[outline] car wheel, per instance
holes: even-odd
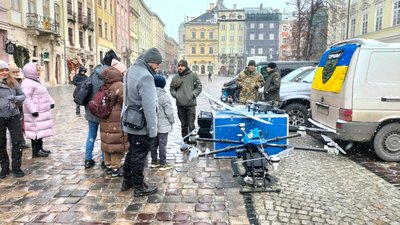
[[[383,126],[376,134],[373,143],[374,149],[379,158],[386,161],[400,161],[400,123],[393,123]]]
[[[305,125],[308,118],[308,110],[306,106],[302,104],[298,103],[294,103],[286,106],[284,108],[289,117],[289,130],[292,131],[296,130],[299,126],[303,126]]]

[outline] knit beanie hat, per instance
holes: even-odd
[[[256,66],[256,64],[254,60],[250,60],[248,63],[248,66]]]
[[[112,49],[107,52],[106,53],[103,59],[103,64],[109,66],[111,66],[112,60],[112,59],[116,59],[118,60],[119,58],[113,50]]]
[[[113,59],[111,65],[111,66],[115,68],[122,73],[124,73],[126,71],[127,67],[122,63],[115,59]]]
[[[79,74],[81,74],[81,72],[82,72],[86,73],[87,71],[85,67],[83,66],[82,65],[79,69]]]
[[[272,63],[270,63],[266,66],[272,69],[276,68],[277,67],[276,63],[270,62]]]
[[[164,77],[159,75],[155,75],[157,76],[154,76],[154,80],[156,88],[157,87],[164,88],[166,84],[166,81]]]
[[[4,62],[6,61],[0,60],[0,69],[6,69],[4,68],[9,69],[9,67],[8,63]]]
[[[185,60],[183,59],[179,61],[178,64],[179,65],[181,65],[187,68],[188,68],[188,62]]]
[[[160,64],[162,63],[162,58],[161,54],[157,48],[149,48],[151,49],[147,50],[143,56],[142,60],[147,63],[151,63]]]

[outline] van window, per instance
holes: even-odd
[[[389,52],[375,52],[371,54],[367,78],[367,82],[389,83],[393,84],[394,83],[400,83],[400,52],[390,52],[390,57],[387,57]],[[384,67],[390,65],[390,70],[384,69]],[[392,74],[387,74],[389,70]]]

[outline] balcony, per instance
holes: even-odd
[[[41,35],[49,35],[54,34],[58,36],[60,36],[60,27],[59,23],[48,17],[44,17],[39,15],[35,13],[27,13],[26,16],[26,23],[27,21],[26,27],[29,29],[33,29],[38,31],[40,36]]]
[[[94,28],[94,23],[95,22],[91,21],[91,18],[86,16],[82,16],[82,28],[86,30],[87,29],[92,30],[93,32]]]
[[[67,17],[68,21],[75,23],[76,21],[76,12],[73,12],[72,9],[68,9],[67,12],[68,12]]]

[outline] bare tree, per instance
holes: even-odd
[[[321,37],[326,38],[326,28],[320,27],[320,25],[316,19],[317,16],[322,13],[323,10],[326,10],[325,0],[291,0],[290,4],[294,6],[295,10],[293,14],[295,21],[293,29],[294,42],[296,46],[296,58],[301,59],[310,60],[313,52],[313,46],[315,42],[315,38],[320,38],[321,34],[316,35],[319,31],[325,32]]]

